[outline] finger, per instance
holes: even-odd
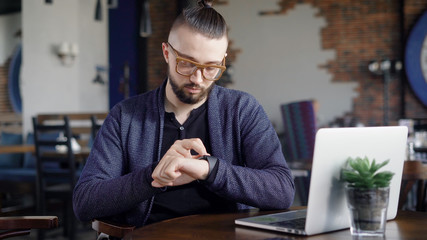
[[[170,178],[172,177],[155,176],[153,178],[153,184],[155,181],[156,185],[157,186],[172,186],[174,181],[182,174],[178,172],[177,176]]]
[[[181,175],[179,171],[179,166],[181,159],[173,157],[165,156],[161,161],[156,167],[153,172],[152,174],[152,178],[161,184],[168,184],[168,183],[173,181]]]
[[[190,139],[187,139],[181,140],[180,144],[190,155],[190,156],[186,156],[189,157],[191,156],[191,149],[192,150],[196,151],[199,155],[206,155],[208,154],[204,145],[200,138],[194,138]]]
[[[169,154],[165,154],[164,156],[159,162],[154,169],[152,175],[159,176],[163,173],[169,164],[171,164],[171,162],[173,162],[176,157]]]
[[[203,156],[210,156],[210,154],[206,154],[200,155],[201,154],[197,155],[193,155],[192,158],[193,159],[198,159]]]
[[[192,182],[196,180],[196,179],[186,174],[182,174],[180,177],[175,180],[174,179],[173,186],[177,186],[187,184]]]
[[[181,178],[183,174],[180,172],[175,172],[175,176],[171,178],[167,177],[159,177],[153,178],[152,185],[154,187],[160,187],[171,186],[175,186],[176,184],[177,179]]]
[[[166,184],[173,181],[178,177],[180,173],[178,172],[174,172],[174,174],[172,173],[160,172],[157,174],[153,174],[152,177],[154,180],[162,184]]]
[[[158,181],[152,181],[151,185],[154,187],[159,188],[169,186],[173,186],[173,182],[170,182],[166,184],[157,182]]]
[[[159,188],[164,187],[164,186],[155,181],[152,181],[151,186],[152,184],[152,188],[153,187]]]

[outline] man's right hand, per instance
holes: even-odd
[[[209,165],[207,161],[199,160],[198,157],[205,155],[211,155],[206,152],[206,148],[201,140],[197,138],[190,139],[178,140],[173,144],[160,161],[152,173],[153,180],[152,185],[154,187],[177,186],[189,183],[197,179],[202,180],[206,179],[209,171]],[[191,155],[191,149],[198,153],[198,155]]]

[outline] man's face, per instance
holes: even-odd
[[[201,69],[197,69],[191,76],[183,76],[176,71],[176,61],[177,53],[180,57],[202,64],[216,64],[221,65],[226,52],[228,41],[226,37],[219,39],[211,39],[193,31],[186,27],[181,27],[170,33],[169,44],[163,42],[163,51],[166,61],[168,64],[168,85],[172,90],[176,98],[183,103],[188,104],[196,104],[203,100],[208,96],[214,85],[214,81],[207,80],[203,77]],[[177,51],[175,53],[171,46]]]
[[[201,101],[207,97],[214,86],[212,82],[211,84],[206,87],[192,82],[187,83],[185,82],[180,85],[178,80],[174,79],[174,78],[170,73],[170,67],[168,73],[169,82],[176,97],[182,102],[188,104],[195,104]]]

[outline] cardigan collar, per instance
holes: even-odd
[[[208,125],[212,152],[212,156],[221,157],[224,153],[220,150],[225,147],[224,142],[220,141],[222,129],[221,130],[220,111],[219,107],[220,101],[218,94],[220,89],[214,82],[215,85],[212,89],[208,97],[207,102]],[[164,120],[165,112],[165,91],[168,78],[166,78],[162,84],[157,90],[157,101],[159,112],[161,128],[160,135],[161,137],[163,133]]]

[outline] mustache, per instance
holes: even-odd
[[[187,87],[197,89],[201,89],[200,85],[193,83],[188,83],[190,84],[185,84],[184,87]]]

